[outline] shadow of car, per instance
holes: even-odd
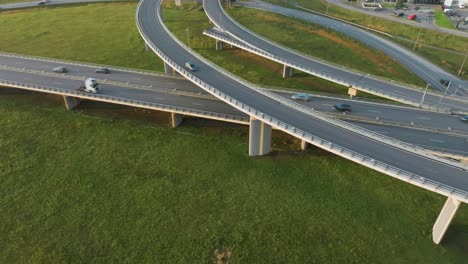
[[[351,112],[352,110],[352,106],[348,104],[337,104],[333,106],[335,107],[334,108],[339,111],[346,112]]]
[[[53,72],[58,73],[64,73],[68,72],[67,68],[66,68],[62,66],[58,66],[58,67],[52,69]]]
[[[295,100],[305,101],[309,101],[311,97],[311,96],[305,93],[298,93],[291,96],[291,98]]]
[[[185,63],[185,67],[191,71],[197,71],[198,69],[198,67],[192,62],[189,61]]]
[[[97,68],[99,69],[95,69],[95,73],[108,74],[110,73],[110,70],[107,68]]]

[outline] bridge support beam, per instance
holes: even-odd
[[[173,128],[176,128],[177,127],[182,123],[183,119],[183,115],[175,113],[171,113],[171,124]]]
[[[149,45],[145,43],[145,51],[149,51],[152,49],[148,46]]]
[[[250,117],[249,138],[249,156],[260,156],[265,155],[269,153],[271,149],[271,141],[272,127],[269,125],[261,121],[254,118],[255,117]]]
[[[309,143],[307,141],[303,140],[301,140],[301,150],[305,151],[309,146]]]
[[[71,110],[75,108],[81,102],[80,98],[73,97],[67,96],[63,96],[65,104],[65,106],[67,110]]]
[[[350,96],[350,100],[351,99],[358,94],[358,90],[357,90],[354,88],[350,86],[348,90],[348,95]]]
[[[223,42],[219,40],[216,40],[216,50],[218,50],[218,51],[223,49]]]
[[[171,76],[175,75],[175,72],[173,68],[168,64],[164,62],[164,68],[166,75],[173,75]]]
[[[433,231],[432,233],[433,241],[434,243],[439,244],[441,241],[443,237],[458,209],[461,203],[461,202],[449,196],[442,209],[433,227]]]
[[[283,78],[291,77],[293,74],[293,69],[291,67],[284,65],[283,72]]]
[[[183,4],[183,0],[175,0],[175,5],[178,6],[182,6]]]

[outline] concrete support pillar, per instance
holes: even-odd
[[[293,75],[293,69],[291,67],[284,65],[283,72],[283,78],[290,77]]]
[[[164,68],[166,75],[175,75],[173,68],[168,64],[164,62]]]
[[[442,209],[433,227],[432,238],[433,236],[433,242],[437,244],[439,244],[441,241],[448,227],[459,207],[461,203],[461,202],[449,196]]]
[[[182,6],[183,4],[183,0],[175,0],[175,5],[178,6]]]
[[[232,3],[231,0],[227,0],[227,4],[226,4],[228,8],[232,7]]]
[[[63,96],[65,104],[65,106],[67,110],[71,110],[75,108],[81,101],[80,98],[73,97],[67,96]]]
[[[148,46],[149,45],[145,43],[145,49],[146,51],[150,51],[152,49]]]
[[[301,150],[305,151],[307,149],[309,145],[309,143],[307,141],[303,140],[301,140]]]
[[[218,50],[218,51],[223,49],[223,42],[219,40],[216,40],[216,50]]]
[[[173,128],[177,127],[182,123],[183,119],[183,115],[175,113],[171,113],[171,124]]]
[[[357,90],[354,88],[350,86],[348,90],[348,95],[350,96],[350,100],[351,99],[358,94],[358,90]]]
[[[272,127],[269,125],[261,121],[254,118],[255,117],[250,117],[249,138],[249,156],[260,156],[265,155],[269,153],[271,149],[271,141]]]

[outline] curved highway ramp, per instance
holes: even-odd
[[[341,122],[313,111],[306,110],[288,100],[282,99],[225,71],[196,54],[173,36],[163,23],[162,18],[161,0],[142,0],[138,6],[136,16],[138,29],[148,47],[164,60],[167,69],[172,68],[195,84],[218,98],[250,116],[250,127],[249,154],[254,156],[267,154],[270,150],[271,131],[272,127],[283,131],[300,139],[305,143],[309,143],[368,167],[426,189],[448,196],[447,202],[434,226],[433,233],[433,239],[435,243],[439,243],[461,202],[468,202],[468,174],[466,170],[453,164],[445,162],[431,155],[426,155],[415,149],[410,149],[403,143],[380,138],[367,131],[357,129],[349,124]],[[198,71],[190,71],[182,67],[188,60],[200,66]]]

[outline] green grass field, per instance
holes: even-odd
[[[438,26],[451,29],[455,29],[454,25],[452,23],[448,17],[444,14],[442,10],[438,9],[436,9],[435,12],[435,22]]]
[[[89,102],[84,102],[73,112],[66,111],[60,97],[4,89],[0,89],[0,212],[0,263],[62,263],[66,262],[103,263],[210,263],[216,249],[227,249],[232,252],[231,263],[363,263],[463,263],[468,256],[468,207],[462,204],[441,246],[433,245],[431,238],[431,228],[444,202],[443,197],[394,179],[314,148],[304,153],[297,151],[299,141],[275,132],[273,143],[274,153],[266,157],[254,158],[247,157],[248,131],[246,127],[188,118],[178,129],[168,128],[169,114]]]
[[[144,42],[138,32],[135,23],[135,3],[116,3],[112,4],[100,4],[54,7],[2,12],[0,18],[0,36],[0,51],[89,62],[160,71],[164,70],[162,63],[154,53],[145,51]]]

